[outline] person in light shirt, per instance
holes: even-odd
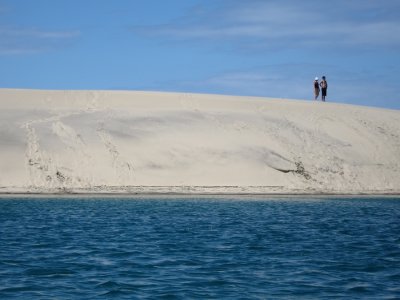
[[[315,77],[314,84],[314,92],[315,100],[317,100],[319,95],[320,89],[319,81],[317,80],[319,80],[318,77]]]

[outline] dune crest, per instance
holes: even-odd
[[[368,194],[381,193],[400,194],[400,111],[339,104],[293,100],[193,94],[121,91],[53,91],[1,89],[0,94],[0,152],[0,193],[222,193],[269,193],[273,194],[298,193]]]

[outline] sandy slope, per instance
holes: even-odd
[[[400,193],[400,111],[317,102],[245,97],[169,93],[106,91],[46,91],[1,89],[0,94],[0,192],[119,192],[250,193]]]

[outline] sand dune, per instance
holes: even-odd
[[[0,94],[0,193],[47,193],[58,192],[103,193],[285,193],[372,193],[400,193],[400,111],[318,102],[247,97],[146,92],[102,91],[50,91],[1,89]]]

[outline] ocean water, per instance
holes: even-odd
[[[317,198],[306,199],[294,198],[184,198],[18,198],[8,199],[4,197],[0,199],[0,299],[242,299],[313,299],[336,298],[365,299],[400,299],[400,198],[365,198],[361,199]]]

